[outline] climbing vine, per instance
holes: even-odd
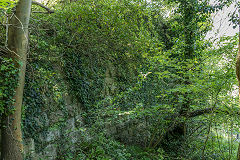
[[[2,57],[0,57],[0,79],[0,85],[1,83],[0,90],[0,114],[7,114],[15,109],[14,108],[13,106],[12,106],[14,102],[13,97],[15,90],[15,89],[17,86],[18,70],[15,66],[15,65],[14,61],[10,58]]]

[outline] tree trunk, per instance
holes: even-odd
[[[8,35],[8,43],[9,55],[14,61],[16,66],[19,70],[18,77],[18,85],[15,91],[13,108],[14,106],[14,111],[2,117],[2,127],[1,160],[23,160],[23,154],[22,156],[23,150],[22,136],[21,127],[21,111],[23,95],[24,81],[25,77],[26,61],[28,46],[28,26],[30,17],[31,7],[32,0],[20,0],[17,5],[15,14],[11,18],[9,23],[10,23]],[[12,107],[7,105],[6,111],[8,112]]]
[[[194,16],[196,13],[194,6],[195,2],[197,5],[197,0],[195,0],[190,2],[184,1],[180,1],[180,6],[181,4],[183,8],[182,13],[183,17],[184,35],[184,42],[185,42],[183,58],[183,62],[193,61],[194,57],[195,59],[194,51],[194,47],[193,47],[196,42],[195,38],[194,40],[195,34],[196,30],[197,32],[197,27],[193,25],[194,17]],[[189,112],[192,99],[190,97],[192,93],[190,92],[181,93],[184,98],[184,101],[180,109],[180,114],[185,115]],[[186,136],[187,128],[186,124],[187,123],[183,122],[177,126],[176,127],[173,131],[173,136],[178,137]],[[187,86],[192,83],[190,81],[189,75],[185,74],[182,74],[180,75],[184,80],[183,84]],[[186,64],[184,64],[186,68],[184,69],[184,73],[188,73],[189,71],[189,66],[188,68]],[[183,57],[179,57],[180,59]]]
[[[239,49],[237,57],[236,68],[236,73],[239,85],[239,105],[240,103],[240,43],[239,45]],[[239,143],[237,155],[237,160],[240,160],[240,143]],[[239,44],[240,42],[240,34],[239,36]]]
[[[240,103],[240,9],[239,11],[239,42],[238,51],[236,63],[236,75],[238,80],[239,88],[239,105]],[[237,160],[240,160],[240,143],[239,143],[237,155]]]

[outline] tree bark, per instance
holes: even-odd
[[[9,112],[12,107],[10,106],[6,106],[6,111],[10,114],[5,114],[2,118],[2,127],[1,160],[23,160],[23,154],[22,156],[23,150],[22,135],[21,128],[21,109],[22,105],[23,93],[25,75],[26,65],[26,61],[28,46],[28,28],[30,16],[32,0],[20,0],[17,5],[15,13],[10,20],[9,32],[8,33],[8,44],[9,56],[15,61],[15,66],[19,69],[18,78],[18,85],[15,91],[14,98],[14,105],[13,103],[14,110],[13,112]]]
[[[240,9],[239,12],[239,21],[238,19],[239,23],[238,21],[239,25],[239,42],[238,51],[236,63],[236,75],[238,80],[239,86],[239,105],[240,103]],[[237,156],[237,160],[240,160],[240,142],[239,144]]]

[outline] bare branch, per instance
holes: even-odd
[[[38,2],[34,1],[32,1],[32,5],[33,4],[37,5],[45,9],[46,11],[47,9],[47,12],[51,14],[52,13],[54,13],[54,10],[53,10]]]

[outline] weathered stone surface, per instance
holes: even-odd
[[[84,125],[82,116],[81,115],[77,115],[76,117],[75,115],[75,125],[78,129],[78,127],[82,127]]]
[[[42,114],[37,117],[34,118],[35,121],[37,125],[41,128],[49,126],[49,120],[47,115],[46,112],[42,112]]]
[[[71,143],[76,144],[74,143],[78,142],[79,138],[79,132],[77,131],[73,132],[70,132],[69,134],[69,138],[71,142]]]
[[[63,99],[64,99],[66,105],[70,105],[74,102],[72,102],[72,97],[68,94],[67,93],[63,95]]]
[[[26,151],[30,160],[54,160],[57,158],[57,154],[62,155],[66,154],[65,150],[66,151],[73,152],[74,155],[76,144],[84,140],[89,140],[90,136],[83,130],[78,128],[83,128],[84,124],[83,119],[81,115],[82,111],[82,105],[76,101],[70,94],[68,94],[66,89],[64,89],[64,92],[61,92],[61,101],[56,101],[53,97],[42,94],[43,104],[38,108],[41,110],[36,118],[36,115],[34,118],[33,124],[37,126],[36,132],[32,135],[32,129],[29,135],[35,138],[31,139],[25,141],[27,150]],[[65,84],[64,77],[62,77],[62,81],[54,81],[55,84],[67,88],[68,84]],[[50,128],[54,126],[57,127],[56,129]],[[58,89],[62,89],[61,87]]]
[[[72,105],[68,105],[66,106],[68,113],[68,114],[71,118],[72,117],[75,115],[76,108]]]
[[[48,130],[46,141],[49,142],[55,140],[60,137],[60,131],[58,130],[50,130],[49,132]]]
[[[45,160],[55,160],[57,156],[57,147],[53,144],[49,144],[49,145],[45,147],[42,153],[41,152],[39,158],[40,156],[40,160],[41,158]]]
[[[64,113],[60,110],[59,110],[55,112],[51,112],[50,115],[49,120],[50,118],[50,123],[53,124],[54,124],[58,122],[63,120],[64,118]]]
[[[130,144],[143,145],[150,139],[151,134],[148,129],[147,126],[146,121],[143,119],[130,119],[128,115],[121,115],[119,118],[120,121],[119,121],[117,125],[112,122],[106,123],[105,128],[107,132],[107,134],[115,137],[115,139],[119,140],[124,143]]]
[[[35,152],[35,146],[34,139],[32,138],[27,138],[29,139],[25,139],[24,142],[24,157],[32,160],[37,160],[37,156]]]
[[[60,130],[54,129],[50,129],[47,131],[41,132],[39,136],[39,137],[42,143],[43,142],[50,142],[55,140],[60,137]]]
[[[68,116],[71,117],[77,116],[78,114],[82,112],[81,107],[82,106],[78,103],[72,103],[68,105],[66,105],[66,107],[68,112]]]
[[[66,126],[65,124],[64,130],[69,133],[69,132],[73,132],[76,128],[75,127],[75,118],[71,118],[66,121]]]
[[[107,131],[107,135],[110,135],[108,136],[112,135],[116,135],[117,133],[117,127],[116,126],[111,124],[112,123],[107,123],[106,122],[105,127]]]

